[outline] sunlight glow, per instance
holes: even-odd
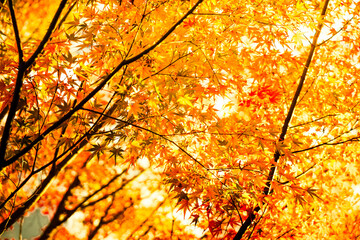
[[[231,114],[230,113],[235,111],[231,105],[230,106],[231,102],[232,101],[228,98],[226,98],[219,96],[216,97],[214,108],[217,110],[217,115],[221,118],[227,117]]]
[[[85,219],[85,214],[82,212],[77,211],[64,223],[65,227],[68,231],[69,233],[74,235],[78,237],[79,238],[85,238],[87,235],[87,229],[85,225],[83,223]]]

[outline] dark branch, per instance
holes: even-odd
[[[0,170],[14,162],[29,151],[38,143],[44,139],[48,134],[58,128],[79,110],[105,86],[113,76],[119,72],[123,67],[139,59],[154,49],[164,41],[176,28],[178,26],[194,11],[203,0],[199,0],[181,19],[177,22],[154,44],[137,55],[129,59],[122,61],[109,75],[102,77],[103,79],[95,89],[86,96],[84,98],[79,104],[67,113],[61,118],[46,130],[32,142],[24,148],[17,154],[6,161],[0,162]],[[29,59],[27,63],[31,60]]]
[[[294,153],[299,153],[307,151],[323,146],[331,146],[343,144],[349,142],[351,142],[360,141],[360,137],[357,136],[349,139],[337,142],[331,143],[333,140],[333,139],[323,143],[304,149],[291,152]]]
[[[38,56],[42,51],[49,40],[52,33],[56,27],[56,25],[65,6],[67,2],[67,0],[62,0],[56,12],[44,37],[35,51],[30,58],[26,61],[25,66],[27,68],[31,66],[35,61]]]
[[[11,214],[9,218],[5,219],[0,225],[0,233],[6,230],[7,227],[10,226],[20,218],[27,210],[31,206],[37,201],[42,194],[47,188],[51,181],[56,175],[57,172],[64,168],[71,159],[87,144],[91,137],[93,132],[97,131],[102,127],[104,122],[99,121],[105,117],[100,116],[96,121],[92,127],[75,143],[68,149],[58,156],[54,153],[54,158],[46,164],[42,166],[37,169],[33,169],[31,173],[23,181],[17,188],[5,201],[1,203],[0,208],[4,207],[7,202],[11,200],[20,189],[35,175],[41,172],[50,166],[55,165],[58,160],[64,158],[60,163],[56,165],[56,171],[54,167],[48,175],[42,182],[34,192],[32,196],[28,198],[26,202],[24,203]],[[107,110],[107,113],[110,114],[116,109],[116,104]],[[104,112],[107,108],[105,106]]]
[[[38,47],[30,58],[30,59],[23,63],[23,54],[21,48],[21,44],[18,30],[14,11],[13,9],[12,0],[9,0],[9,5],[14,28],[16,40],[18,48],[19,54],[19,67],[17,75],[13,97],[8,115],[3,132],[0,145],[0,170],[16,161],[18,157],[9,162],[5,160],[7,144],[10,134],[12,122],[13,122],[19,102],[21,89],[23,84],[23,79],[29,67],[34,63],[36,58],[42,50],[49,39],[51,34],[54,29],[62,11],[66,4],[67,0],[62,0],[58,9],[53,19],[47,32]]]
[[[13,4],[12,0],[9,0],[9,8],[12,21],[13,25],[16,42],[18,50],[19,58],[19,63],[22,64],[23,62],[23,53],[22,49],[20,36],[19,32],[16,18]]]
[[[292,117],[302,88],[312,59],[315,51],[317,41],[321,31],[323,24],[323,20],[325,16],[329,0],[326,0],[323,8],[321,14],[321,19],[318,25],[316,30],[308,57],[306,62],[296,91],[289,110],[283,125],[281,133],[278,141],[279,143],[283,142],[288,129],[290,121]],[[258,205],[249,215],[244,224],[242,225],[233,240],[240,240],[248,228],[255,218],[255,214],[261,209]],[[263,195],[270,195],[271,183],[273,179],[276,169],[276,165],[272,164],[267,181],[266,186],[263,191]],[[274,162],[277,163],[281,154],[277,148],[274,155]]]
[[[12,0],[9,0],[9,5],[10,13],[13,25],[16,42],[18,50],[19,58],[18,74],[17,75],[13,97],[7,119],[6,120],[0,144],[0,164],[4,163],[5,159],[7,144],[10,134],[12,122],[15,116],[16,110],[17,109],[20,97],[20,93],[23,82],[23,77],[26,69],[24,65],[23,57],[23,53],[21,45],[21,41],[18,28],[14,9]]]

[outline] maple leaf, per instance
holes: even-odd
[[[118,148],[114,147],[110,149],[111,154],[110,157],[114,157],[115,161],[115,165],[116,163],[116,158],[118,157],[123,158],[123,154],[124,150],[122,148]]]
[[[182,191],[179,194],[174,197],[175,198],[179,199],[178,200],[176,205],[178,206],[178,211],[183,210],[184,216],[185,217],[186,212],[189,211],[190,211],[190,207],[191,205],[189,201],[189,199],[186,193]]]
[[[181,96],[177,99],[177,103],[178,102],[183,105],[187,105],[193,107],[194,107],[191,101],[194,100],[188,95],[184,95],[186,96]]]
[[[306,191],[309,193],[312,198],[316,197],[317,198],[321,200],[322,200],[318,195],[316,192],[318,190],[313,188],[308,188]]]
[[[136,102],[136,103],[131,104],[128,108],[129,109],[128,112],[129,116],[133,115],[136,119],[138,116],[138,115],[141,111],[141,106],[140,104]]]
[[[347,163],[345,167],[346,168],[346,172],[347,170],[351,176],[356,176],[358,172],[358,170],[357,165],[353,162],[351,163]]]
[[[195,18],[194,20],[188,19],[190,20],[184,21],[184,27],[187,28],[192,27],[195,23]]]
[[[191,216],[193,219],[191,223],[192,225],[194,222],[195,226],[196,226],[199,220],[199,217],[201,216],[194,214],[196,215],[191,215]]]
[[[357,60],[360,47],[358,37],[360,28],[356,21],[360,13],[351,1],[342,1],[339,9],[330,1],[262,1],[260,5],[255,1],[115,1],[36,1],[22,1],[6,1],[5,14],[0,23],[0,117],[1,121],[0,166],[2,174],[0,197],[0,232],[4,232],[33,209],[41,207],[52,221],[42,229],[30,229],[42,234],[41,239],[144,238],[158,235],[163,238],[200,239],[196,231],[188,230],[171,209],[176,205],[190,216],[197,227],[207,231],[204,239],[265,238],[317,239],[320,235],[353,240],[357,237],[357,214],[358,162],[348,160],[358,158],[358,109],[360,98]],[[220,116],[215,109],[219,99],[231,99]],[[164,179],[177,198],[172,199],[163,188]]]
[[[304,197],[304,196],[297,194],[295,196],[295,202],[296,204],[300,204],[303,208],[306,203],[306,201]]]

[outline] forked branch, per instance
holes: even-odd
[[[87,103],[91,99],[111,80],[113,76],[117,74],[123,67],[136,61],[142,57],[150,52],[158,46],[185,20],[204,0],[198,0],[194,6],[179,20],[157,41],[154,44],[137,55],[131,58],[123,60],[109,75],[102,77],[102,80],[95,89],[91,92],[81,101],[72,109],[68,112],[61,118],[46,130],[34,140],[21,150],[17,154],[5,161],[0,161],[0,170],[9,165],[13,163],[18,159],[31,150],[35,145],[41,141],[50,133],[61,126],[65,122],[69,119]],[[66,0],[61,1],[66,3]],[[4,160],[5,153],[3,157]]]
[[[18,71],[13,96],[8,115],[6,120],[5,125],[2,136],[0,146],[0,171],[4,167],[9,165],[16,160],[9,162],[5,161],[6,149],[10,134],[12,122],[13,122],[19,102],[21,89],[23,84],[23,79],[30,67],[35,61],[38,56],[44,48],[47,42],[48,42],[53,31],[67,2],[67,0],[62,0],[52,21],[44,37],[38,47],[29,59],[25,63],[23,59],[23,54],[21,46],[21,42],[18,29],[16,18],[13,6],[12,0],[9,0],[9,7],[14,29],[15,37],[18,49],[19,55],[19,60]]]

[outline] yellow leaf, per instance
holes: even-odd
[[[192,103],[191,102],[192,98],[187,95],[184,96],[179,98],[177,101],[178,102],[183,105],[188,105],[192,107],[194,107]]]
[[[135,140],[135,141],[132,142],[131,145],[139,148],[142,148],[140,144],[140,142]]]

